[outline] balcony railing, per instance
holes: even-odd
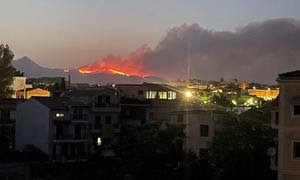
[[[54,139],[57,140],[62,140],[73,139],[73,135],[71,134],[54,134]]]
[[[72,117],[72,120],[83,121],[87,121],[88,119],[88,115],[86,114],[74,114],[70,117]]]
[[[104,103],[98,104],[100,103],[95,103],[94,106],[96,108],[116,108],[120,107],[120,105],[118,102],[117,104],[113,103]]]
[[[54,134],[54,138],[52,139],[57,140],[86,140],[88,138],[88,134],[87,133],[83,133],[79,135],[77,134],[64,134],[60,135]]]
[[[99,104],[95,103],[94,105],[93,103],[92,110],[95,111],[105,111],[116,112],[120,112],[121,108],[120,104],[118,103],[115,104],[111,103],[103,104]]]

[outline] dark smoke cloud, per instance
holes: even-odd
[[[151,72],[156,75],[172,79],[185,79],[187,75],[188,42],[190,45],[191,77],[194,78],[216,80],[221,77],[228,78],[235,78],[252,81],[268,83],[274,83],[278,73],[300,69],[300,21],[293,19],[275,19],[257,23],[252,23],[233,32],[227,31],[213,31],[201,28],[198,24],[188,25],[184,25],[170,29],[167,33],[166,37],[160,42],[154,50],[146,54],[143,58],[144,69]]]

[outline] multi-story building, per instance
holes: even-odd
[[[133,99],[138,100],[142,102],[146,102],[147,106],[146,111],[146,118],[147,123],[166,123],[170,121],[169,113],[176,110],[177,108],[185,102],[186,98],[183,91],[167,85],[161,84],[144,83],[142,84],[120,84],[116,86],[119,93],[121,97],[129,99]],[[139,107],[141,107],[140,105],[139,103]]]
[[[74,90],[65,96],[70,98],[75,101],[79,101],[89,106],[89,115],[90,119],[89,123],[90,141],[92,145],[92,151],[95,152],[100,148],[101,149],[109,148],[117,142],[120,131],[120,127],[119,114],[121,112],[121,108],[119,95],[115,89],[103,87],[99,87],[97,88],[89,88]]]
[[[278,180],[296,180],[300,179],[300,71],[294,71],[285,73],[279,75],[278,82],[280,87],[279,104],[279,114],[278,137]]]
[[[197,109],[186,109],[175,111],[170,113],[171,119],[170,124],[176,125],[183,126],[186,137],[184,147],[188,151],[192,151],[200,157],[204,154],[208,152],[208,143],[212,141],[216,131],[220,130],[222,126],[222,121],[226,111],[217,110],[215,109],[199,108]]]
[[[1,99],[0,102],[0,142],[2,146],[0,147],[5,148],[8,150],[12,150],[14,149],[15,139],[15,131],[16,111],[16,105],[18,101],[19,100],[13,99]]]
[[[269,89],[271,88],[265,89],[258,89],[254,88],[252,89],[247,89],[247,93],[248,91],[249,95],[251,95],[261,98],[265,100],[271,100],[276,99],[279,94],[279,89]]]
[[[50,97],[50,91],[38,88],[29,88],[25,89],[22,89],[15,92],[16,98],[19,99],[30,99],[32,97]]]
[[[34,97],[26,101],[17,105],[16,130],[16,150],[22,150],[27,145],[33,145],[40,149],[53,160],[65,161],[78,160],[82,160],[87,157],[88,149],[88,124],[89,120],[88,113],[88,106],[83,103],[71,100],[67,98],[51,97]]]
[[[147,115],[149,110],[151,106],[150,101],[146,100],[142,101],[142,100],[135,99],[123,97],[121,99],[121,105],[120,120],[122,125],[125,126],[129,125],[130,126],[141,126],[147,123]]]
[[[12,98],[17,98],[17,96],[16,92],[22,90],[29,88],[32,88],[32,85],[31,84],[27,84],[26,81],[26,79],[28,78],[19,76],[14,76],[13,78],[13,82],[11,86],[11,87],[13,91]],[[24,95],[23,95],[24,97],[26,96]]]

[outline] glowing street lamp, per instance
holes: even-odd
[[[184,93],[187,98],[190,98],[192,95],[193,94],[189,91],[187,91]]]

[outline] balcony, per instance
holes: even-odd
[[[62,142],[87,142],[88,140],[88,134],[86,133],[84,133],[79,135],[75,134],[54,134],[53,137],[53,141],[57,143]]]
[[[102,104],[97,103],[93,103],[92,108],[93,111],[108,112],[120,112],[121,110],[120,104],[119,103],[113,104],[115,103],[100,103]]]
[[[86,114],[73,114],[74,115],[71,115],[73,123],[74,122],[88,122],[88,115]]]

